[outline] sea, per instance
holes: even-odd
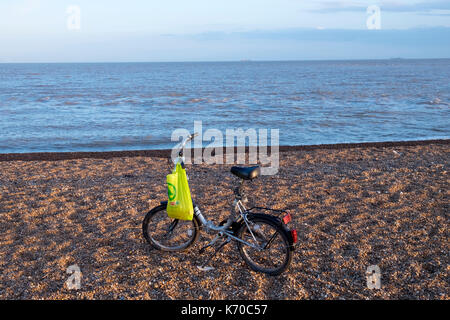
[[[411,60],[406,58],[385,60],[338,61],[275,61],[136,63],[72,63],[0,64],[0,153],[99,151],[171,149],[177,142],[172,141],[172,135],[177,128],[194,132],[194,121],[201,122],[203,133],[209,129],[217,129],[225,135],[226,129],[256,129],[279,130],[278,145],[308,145],[341,143],[446,139],[450,139],[450,59]]]

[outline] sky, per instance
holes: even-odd
[[[297,0],[229,0],[225,1],[203,0],[126,0],[0,0],[0,62],[92,62],[189,61],[282,60],[378,59],[398,57],[407,58],[450,58],[450,0]]]

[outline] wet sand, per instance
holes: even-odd
[[[289,209],[294,218],[290,225],[298,230],[299,239],[290,269],[276,278],[251,271],[242,260],[234,243],[228,245],[210,264],[216,269],[205,273],[196,268],[208,255],[198,255],[198,250],[213,236],[204,232],[195,246],[182,253],[162,253],[151,249],[142,237],[141,224],[145,213],[165,198],[165,177],[169,170],[165,151],[150,151],[114,153],[0,155],[0,299],[421,299],[449,299],[449,188],[450,140],[417,142],[290,147],[281,148],[279,174],[273,177],[263,176],[246,186],[253,204]],[[233,188],[238,180],[229,173],[230,165],[203,165],[187,166],[192,194],[206,216],[215,221],[225,218],[232,203]],[[65,270],[76,263],[82,271],[81,290],[69,290],[64,283],[70,276]],[[378,265],[381,271],[381,289],[368,290],[365,273],[370,265]]]

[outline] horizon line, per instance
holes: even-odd
[[[450,57],[419,58],[413,58],[394,57],[390,58],[368,58],[346,59],[281,59],[267,60],[263,59],[261,60],[257,59],[245,58],[237,60],[236,59],[224,60],[181,60],[159,61],[71,61],[51,62],[47,61],[41,62],[22,62],[12,62],[10,61],[2,62],[0,60],[0,64],[95,64],[99,63],[108,64],[135,63],[226,63],[239,62],[243,63],[250,62],[332,62],[355,61],[387,61],[410,60],[449,60]]]

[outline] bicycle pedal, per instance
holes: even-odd
[[[220,237],[221,236],[217,236],[206,245],[199,250],[199,254],[203,254],[206,250],[208,247],[212,247],[218,240]]]

